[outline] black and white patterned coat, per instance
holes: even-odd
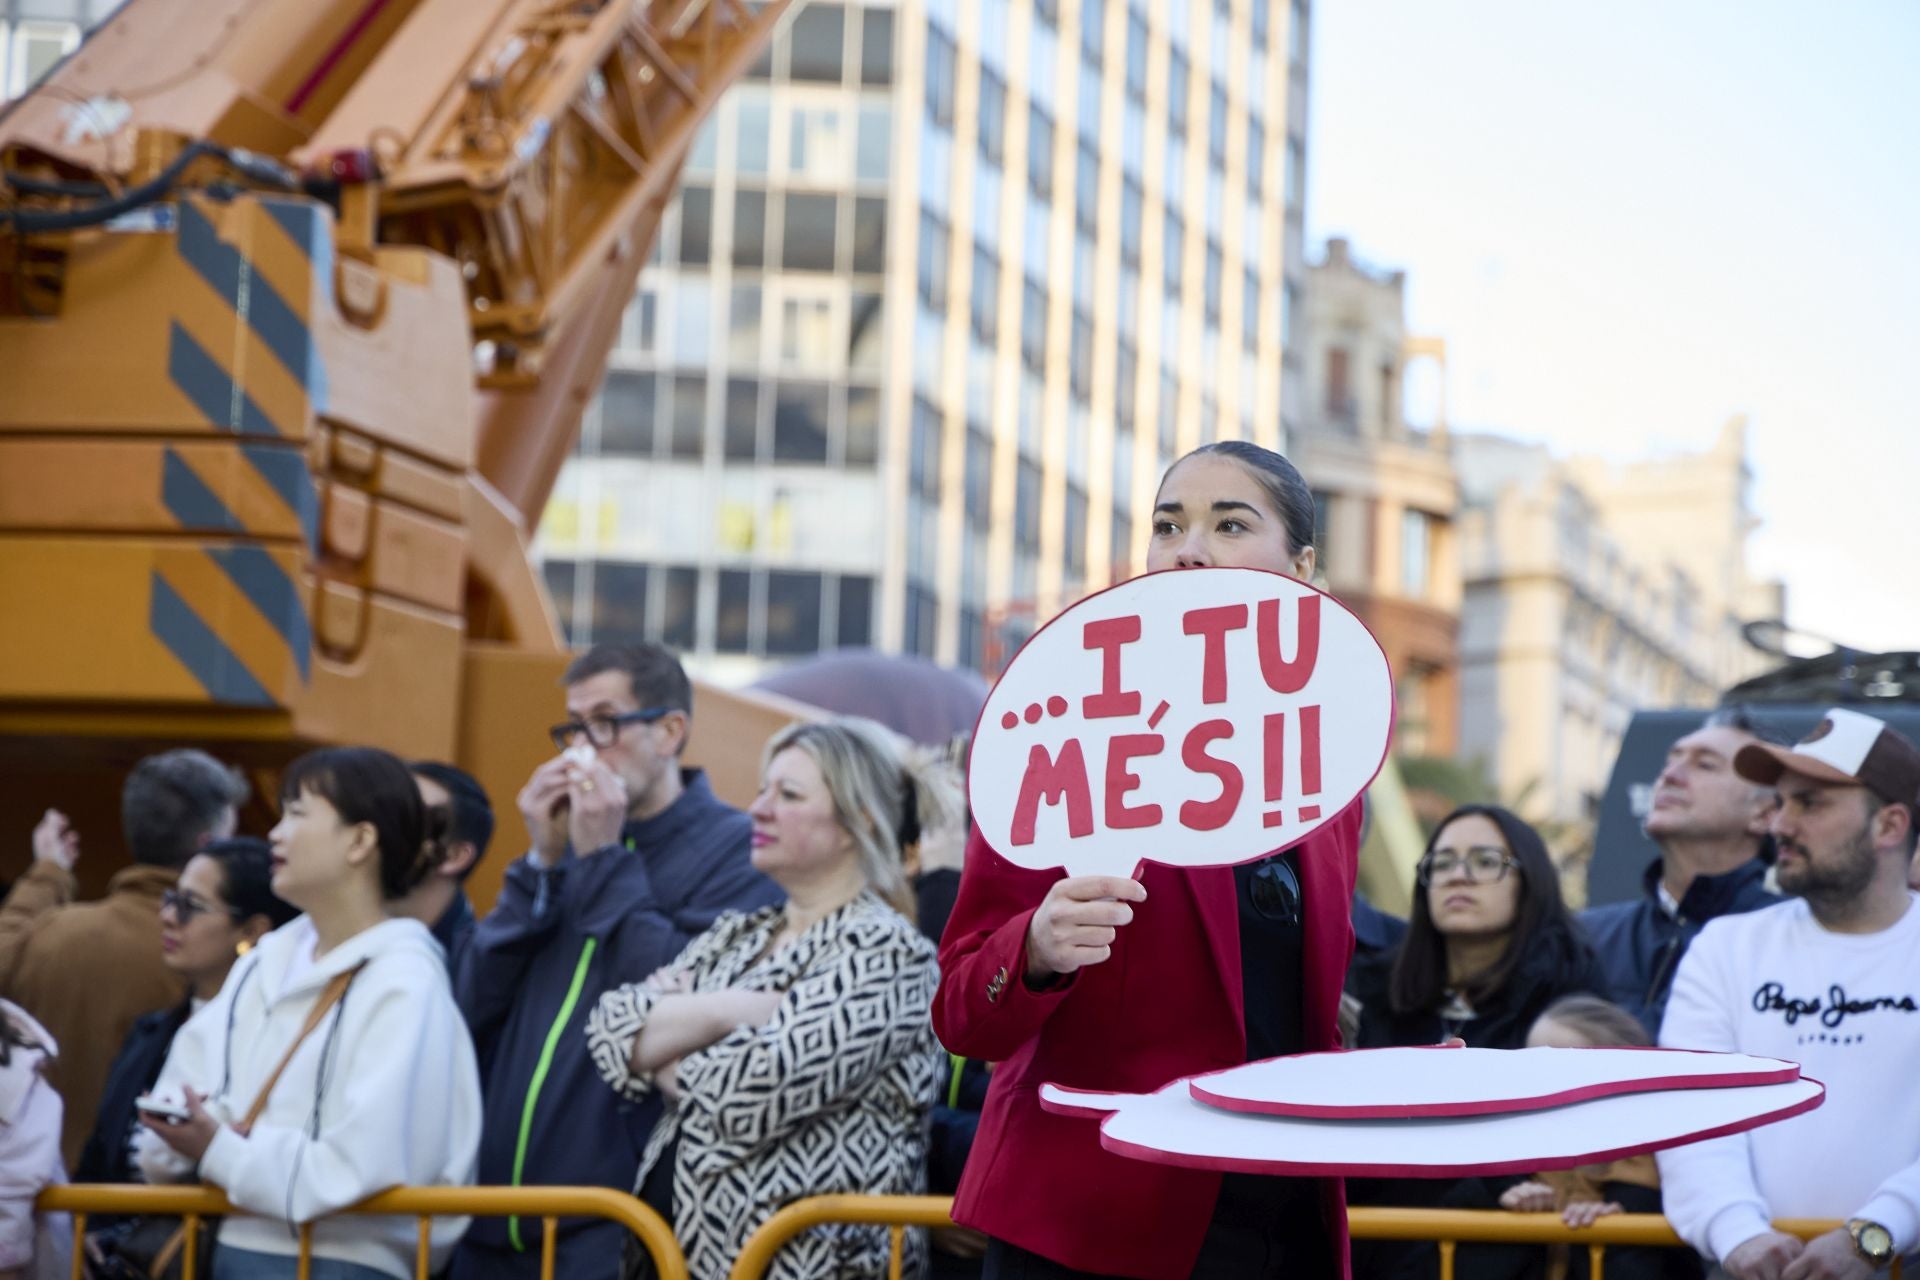
[[[636,1188],[679,1137],[673,1177],[674,1229],[696,1280],[724,1277],[750,1233],[785,1204],[805,1196],[830,1193],[909,1194],[924,1190],[927,1112],[939,1089],[943,1056],[932,1031],[929,1009],[939,976],[935,949],[908,920],[870,892],[817,922],[777,954],[762,956],[781,923],[780,908],[722,916],[671,964],[700,992],[735,987],[785,994],[774,1016],[762,1026],[737,1028],[715,1044],[683,1057],[677,1070],[680,1100],[669,1104],[645,1151]],[[769,1274],[772,1280],[849,1280],[886,1274],[889,1249],[887,1228],[844,1225],[804,1232],[780,1252]],[[644,981],[607,992],[589,1017],[586,1035],[597,1071],[615,1090],[637,1101],[654,1089],[653,1077],[630,1069],[632,1046],[662,992]],[[916,1274],[925,1245],[920,1232],[910,1232],[906,1275]]]

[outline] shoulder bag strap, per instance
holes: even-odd
[[[242,1136],[246,1136],[265,1108],[271,1093],[303,1042],[317,1027],[331,1009],[340,1002],[352,981],[367,962],[363,962],[335,976],[323,990],[310,1011],[304,1024],[279,1061],[262,1084],[256,1097],[243,1118],[235,1127]]]

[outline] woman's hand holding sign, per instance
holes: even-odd
[[[1133,920],[1132,902],[1144,902],[1147,893],[1141,883],[1123,876],[1071,876],[1055,882],[1031,919],[1027,935],[1025,981],[1032,987],[1044,986],[1052,980],[1109,959],[1118,929]]]

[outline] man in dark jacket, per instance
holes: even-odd
[[[1781,900],[1765,888],[1768,821],[1776,799],[1772,789],[1750,783],[1733,772],[1732,761],[1740,747],[1762,740],[1738,714],[1716,715],[1674,744],[1655,784],[1644,830],[1662,852],[1647,868],[1640,899],[1591,908],[1581,916],[1606,972],[1609,998],[1634,1014],[1656,1038],[1672,982],[1687,947],[1709,919],[1763,908]]]
[[[478,1183],[493,1185],[598,1185],[629,1192],[660,1104],[627,1102],[604,1084],[590,1062],[584,1022],[603,992],[663,967],[725,910],[751,910],[780,901],[780,891],[749,864],[750,820],[715,798],[703,774],[678,766],[690,727],[691,687],[677,659],[659,647],[600,645],[574,661],[564,677],[568,721],[551,732],[562,754],[536,769],[517,801],[533,842],[528,854],[509,868],[494,910],[477,925],[460,966],[455,989],[486,1067]],[[453,1261],[454,1280],[539,1275],[543,1228],[538,1218],[475,1219]],[[618,1276],[625,1230],[597,1220],[562,1219],[558,1230],[556,1275],[591,1280]]]

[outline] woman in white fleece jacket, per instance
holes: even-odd
[[[298,1226],[395,1186],[467,1184],[474,1175],[481,1117],[474,1047],[451,994],[441,952],[424,925],[387,916],[387,903],[405,893],[430,866],[434,837],[412,776],[397,758],[370,748],[336,748],[310,753],[289,768],[282,791],[283,817],[273,832],[274,892],[307,913],[264,939],[231,973],[221,992],[187,1023],[176,1038],[154,1093],[179,1099],[191,1113],[183,1122],[147,1114],[137,1157],[150,1181],[181,1181],[195,1174],[222,1189],[248,1214],[223,1221],[213,1280],[265,1280],[296,1275]],[[417,1230],[411,1219],[344,1216],[320,1220],[313,1228],[314,1280],[412,1276]],[[250,1129],[243,1119],[332,983],[349,973],[344,992],[295,1050]],[[436,1269],[465,1229],[465,1220],[440,1220],[432,1231]]]

